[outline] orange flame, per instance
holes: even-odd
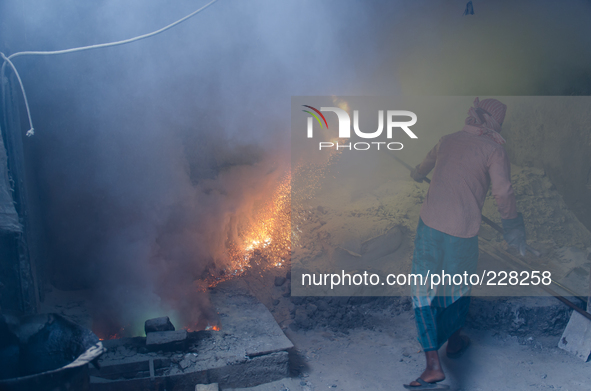
[[[210,287],[215,286],[220,282],[240,275],[253,266],[253,262],[264,268],[284,266],[289,257],[291,242],[291,173],[287,172],[283,177],[273,194],[268,201],[259,206],[252,221],[240,234],[240,243],[231,243],[229,246],[230,264],[224,271],[224,275],[207,282]]]
[[[303,211],[303,205],[310,200],[320,187],[329,167],[334,164],[343,150],[331,149],[327,159],[323,164],[316,164],[302,163],[295,166],[293,173],[289,171],[283,177],[269,201],[262,205],[257,212],[251,224],[241,234],[241,244],[233,243],[229,245],[230,264],[224,271],[223,276],[213,277],[207,281],[207,286],[212,287],[225,280],[241,275],[249,268],[253,266],[253,262],[264,269],[284,266],[291,260],[292,240],[298,240],[298,221],[305,218]],[[350,110],[347,101],[335,99],[335,104],[347,111]],[[343,143],[347,139],[333,138],[332,143]],[[295,187],[292,195],[292,181]],[[294,210],[296,215],[291,216]]]

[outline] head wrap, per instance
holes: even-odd
[[[492,139],[499,144],[504,144],[505,140],[500,134],[502,122],[503,122],[505,117],[507,106],[496,99],[486,99],[480,102],[477,96],[474,101],[474,106],[469,109],[463,130],[469,133],[477,135],[483,135]]]

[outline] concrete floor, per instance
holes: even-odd
[[[407,309],[394,313],[386,307],[376,306],[361,307],[356,317],[359,327],[331,330],[318,327],[307,330],[288,327],[293,320],[290,316],[291,298],[282,296],[283,288],[273,285],[274,278],[286,270],[278,270],[267,273],[254,273],[244,276],[242,281],[248,284],[259,300],[266,305],[295,347],[290,353],[291,377],[249,388],[232,390],[268,391],[369,390],[403,390],[402,384],[410,382],[421,374],[424,367],[424,356],[417,341],[413,312]],[[464,331],[472,340],[472,345],[462,358],[456,360],[442,359],[447,377],[444,383],[450,385],[452,390],[476,391],[519,390],[566,390],[579,391],[591,389],[591,362],[586,363],[556,347],[561,335],[548,336],[536,328],[530,328],[528,332],[520,332],[519,337],[508,335],[512,329],[487,323],[491,327],[478,329],[468,328]],[[67,304],[49,311],[69,313],[82,305]],[[534,319],[541,320],[539,314],[533,314]],[[529,298],[519,298],[528,303]],[[273,306],[273,299],[280,303]]]
[[[339,333],[318,329],[303,331],[286,330],[287,335],[295,345],[295,351],[292,355],[292,377],[251,388],[240,390],[261,391],[295,391],[338,390],[350,391],[367,390],[403,390],[402,384],[407,383],[420,375],[424,365],[424,356],[417,341],[412,310],[389,319],[384,318],[376,330],[353,329],[347,334]],[[450,385],[451,390],[489,391],[510,390],[589,390],[591,386],[591,363],[585,363],[557,348],[558,337],[513,337],[490,330],[465,329],[466,334],[472,339],[471,347],[459,360],[442,359],[447,378],[444,383]]]

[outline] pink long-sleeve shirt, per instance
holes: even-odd
[[[516,202],[510,179],[510,163],[505,149],[490,138],[476,135],[462,131],[443,136],[436,146],[430,151],[417,170],[419,174],[425,176],[434,168],[431,183],[420,213],[421,218],[427,226],[451,235],[464,238],[477,236],[481,222],[481,212],[490,184],[502,219],[511,219],[517,217]]]

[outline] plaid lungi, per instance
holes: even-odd
[[[434,286],[432,290],[429,277],[427,283],[412,285],[412,296],[419,341],[425,351],[438,350],[447,340],[451,335],[462,327],[469,308],[471,287],[462,280],[461,285],[449,284],[447,277],[444,285]],[[412,266],[412,274],[422,274],[424,279],[429,275],[437,274],[441,275],[470,274],[476,272],[478,257],[478,237],[466,238],[456,237],[426,226],[420,218],[416,235]]]

